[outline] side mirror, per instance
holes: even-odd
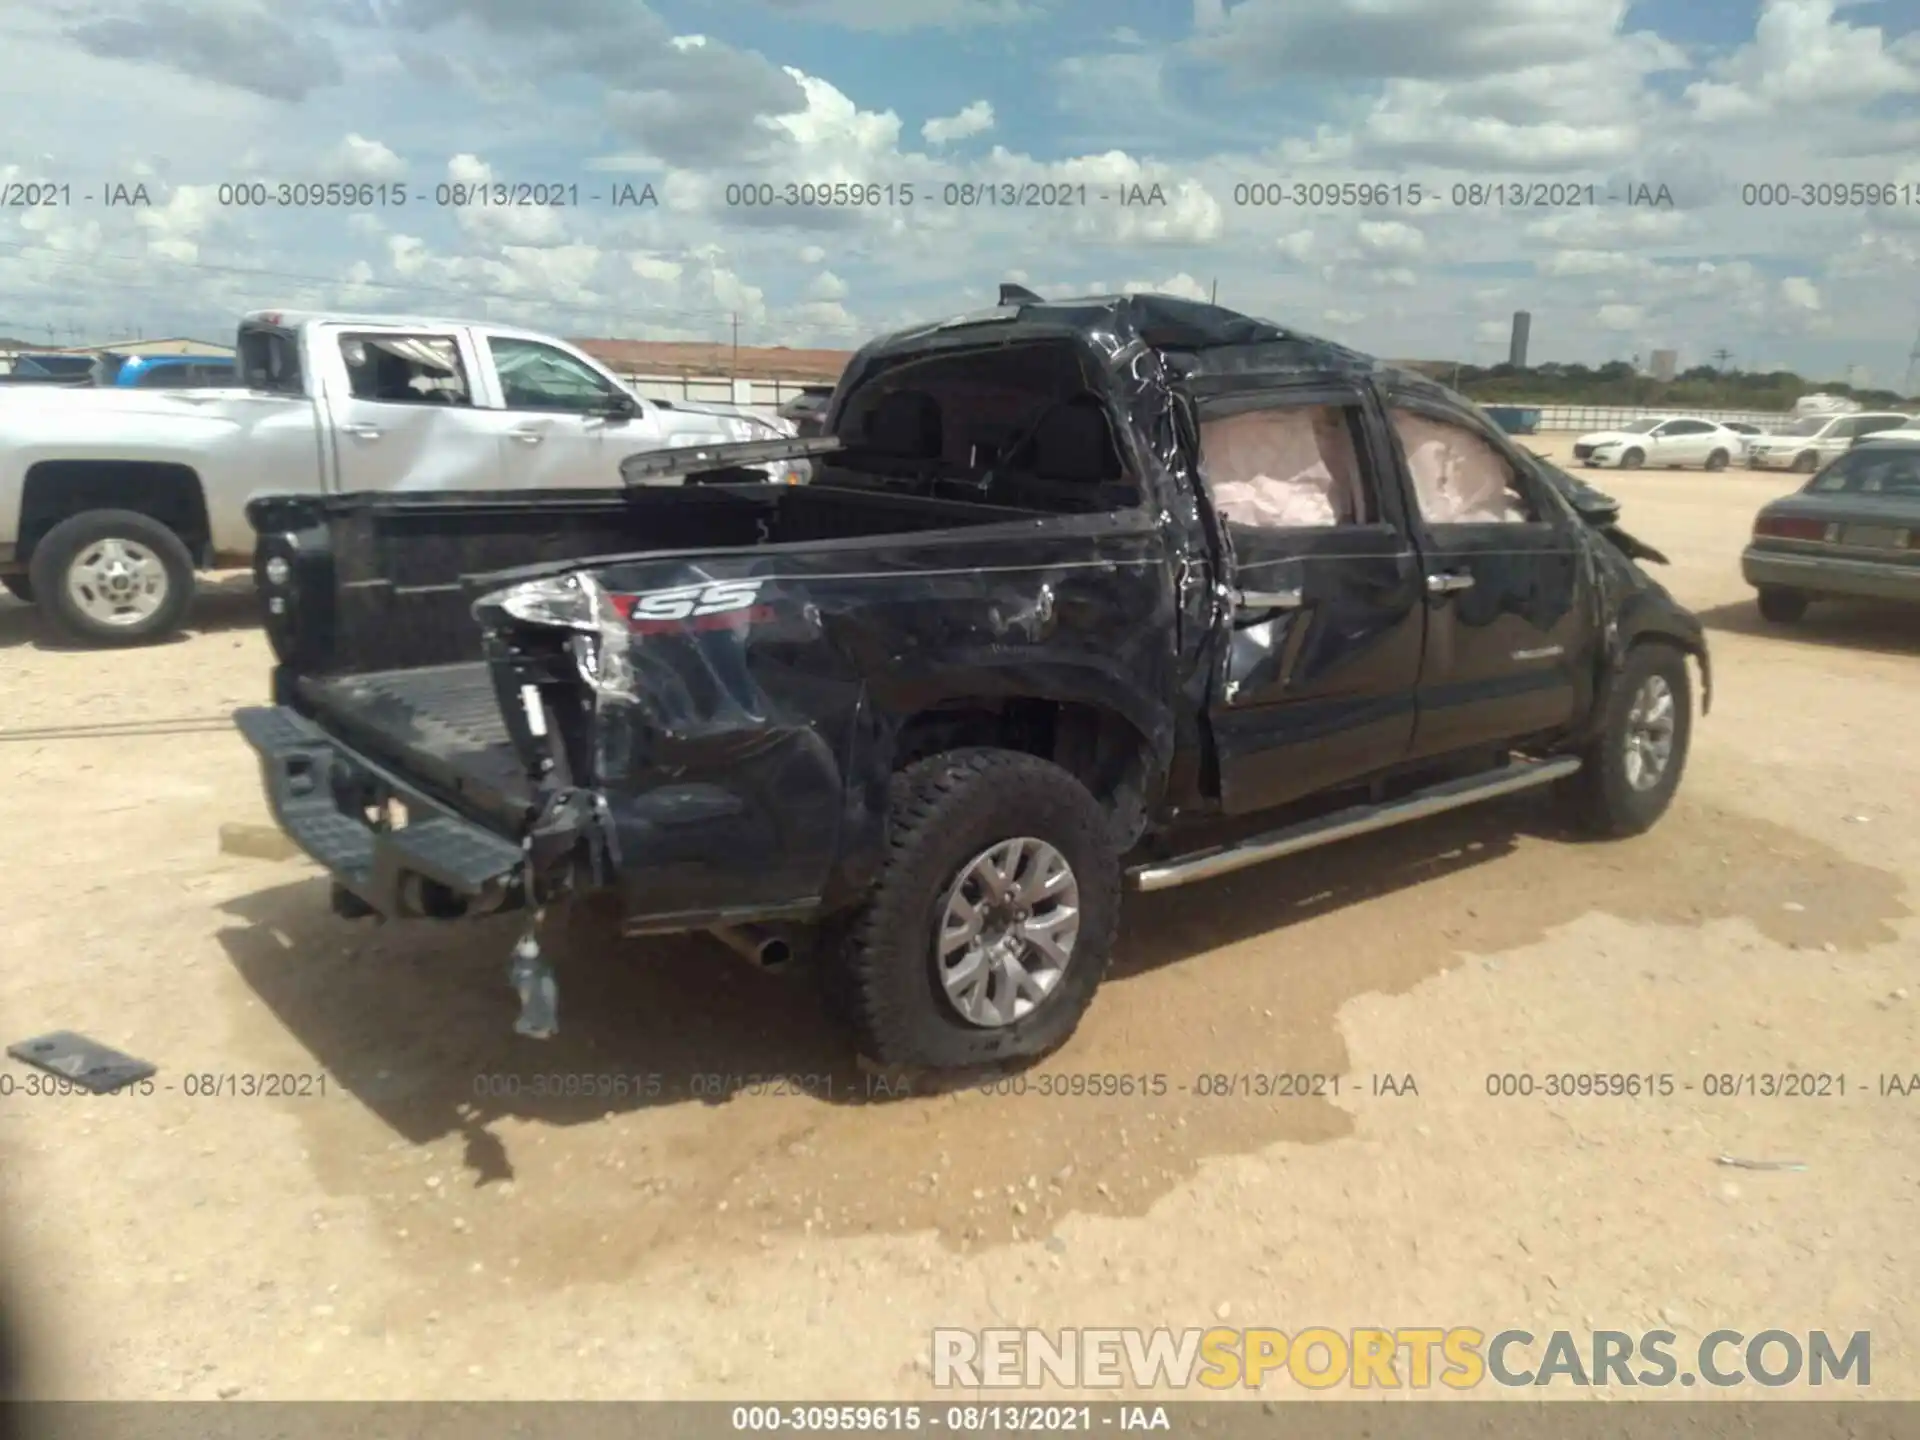
[[[639,413],[640,407],[638,400],[629,393],[622,391],[610,395],[603,406],[599,407],[598,412],[610,418],[623,419],[632,417]]]

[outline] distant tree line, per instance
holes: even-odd
[[[1663,409],[1789,411],[1801,396],[1818,393],[1849,397],[1869,409],[1906,409],[1912,402],[1887,389],[1857,389],[1837,381],[1814,382],[1788,370],[1763,373],[1718,370],[1700,365],[1661,382],[1621,360],[1597,367],[1552,362],[1521,368],[1504,363],[1489,367],[1441,362],[1412,362],[1415,368],[1481,402],[1552,405],[1627,406]]]

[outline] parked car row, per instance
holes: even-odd
[[[1783,469],[1810,474],[1852,446],[1876,434],[1920,425],[1914,416],[1892,412],[1805,415],[1772,432],[1750,422],[1717,422],[1687,416],[1655,416],[1629,422],[1615,429],[1579,435],[1573,446],[1573,458],[1587,468],[1697,467],[1718,471],[1738,460],[1748,468],[1760,470]]]

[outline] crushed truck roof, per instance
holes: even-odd
[[[876,337],[860,349],[846,369],[846,389],[915,356],[1056,339],[1077,340],[1104,355],[1110,370],[1126,366],[1140,347],[1162,352],[1174,377],[1231,384],[1237,379],[1321,375],[1381,375],[1410,390],[1452,393],[1433,379],[1324,338],[1216,305],[1161,294],[1141,293],[1046,300],[1008,285],[998,306]]]

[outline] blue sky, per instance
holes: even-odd
[[[0,184],[58,203],[0,207],[0,334],[225,333],[238,311],[272,304],[498,317],[574,335],[724,339],[846,347],[879,330],[975,305],[1010,277],[1047,293],[1140,287],[1203,295],[1395,357],[1498,358],[1513,309],[1533,312],[1533,358],[1596,362],[1674,346],[1692,364],[1724,346],[1739,364],[1902,384],[1920,311],[1920,6],[1807,0],[1115,0],[318,0],[304,8],[253,0],[60,0],[0,14],[0,88],[10,99]],[[406,206],[250,207],[227,187],[320,181],[401,188]],[[580,188],[579,206],[440,207],[439,186],[488,182]],[[747,207],[728,200],[809,182],[854,185],[890,204]],[[1045,207],[945,203],[989,183],[1070,197]],[[616,182],[653,186],[659,206],[624,210],[586,200]],[[83,198],[113,181],[146,185],[150,208],[107,208]],[[1745,186],[1879,186],[1881,199],[1789,188],[1770,206]],[[1671,204],[1606,203],[1642,184]],[[1157,188],[1160,203],[1123,207],[1110,197]],[[1271,184],[1279,205],[1244,204],[1250,184]]]

